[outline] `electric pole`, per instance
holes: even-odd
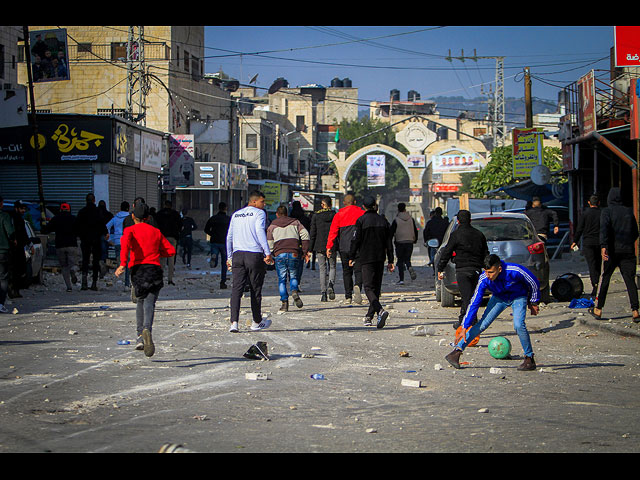
[[[129,30],[126,55],[127,69],[127,93],[126,114],[128,119],[136,123],[142,120],[142,124],[146,127],[146,99],[148,88],[147,79],[145,73],[144,40],[144,26],[135,27],[130,25]],[[134,103],[137,107],[134,113]]]
[[[531,90],[531,82],[530,71],[529,67],[525,67],[524,72],[525,98],[525,128],[532,128],[533,126],[532,101]]]

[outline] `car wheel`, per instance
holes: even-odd
[[[441,283],[436,277],[435,284],[435,296],[436,302],[440,302],[441,300]]]
[[[453,294],[449,293],[443,285],[441,283],[441,303],[442,307],[454,307],[455,305],[455,298]]]

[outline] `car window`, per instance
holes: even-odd
[[[488,241],[526,240],[530,240],[534,238],[534,231],[532,226],[526,219],[502,218],[493,218],[491,219],[476,219],[472,221],[472,225],[483,233]]]

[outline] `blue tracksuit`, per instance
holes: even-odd
[[[540,300],[540,287],[539,282],[534,274],[525,267],[512,263],[502,262],[502,270],[495,281],[490,281],[484,272],[480,275],[476,289],[464,317],[463,324],[465,329],[470,327],[472,320],[475,316],[482,301],[484,293],[487,289],[496,297],[506,302],[510,302],[517,298],[523,297],[527,297],[530,304],[537,304]]]

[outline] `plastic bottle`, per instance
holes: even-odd
[[[322,374],[316,373],[311,375],[310,378],[318,380],[325,380],[325,376]]]
[[[130,341],[128,340],[120,340],[119,342],[118,340],[118,345],[129,345],[130,343]]]
[[[407,311],[410,313],[418,313],[418,309],[414,308],[412,308]]]

